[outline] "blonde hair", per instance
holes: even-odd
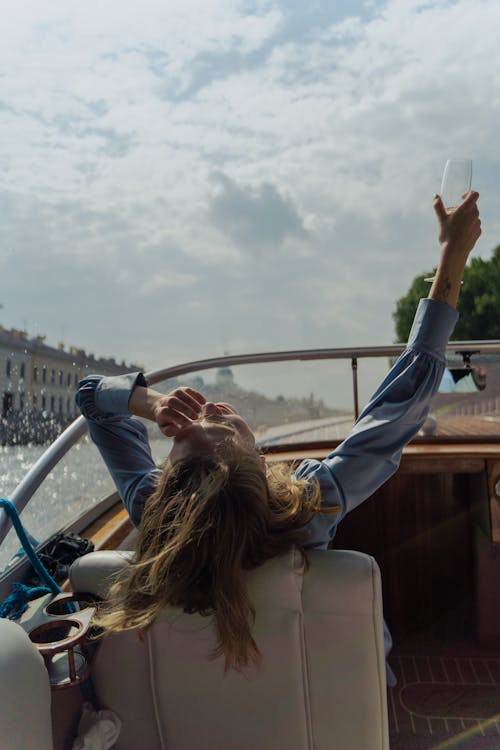
[[[305,527],[317,512],[338,512],[334,509],[321,509],[319,487],[306,481],[292,479],[288,465],[275,465],[265,474],[258,455],[250,454],[226,440],[212,454],[186,458],[171,465],[167,463],[155,491],[146,504],[140,526],[135,558],[128,575],[114,584],[108,600],[96,621],[106,632],[148,628],[165,605],[181,607],[185,612],[213,615],[217,644],[213,656],[225,654],[225,669],[241,670],[251,664],[259,665],[261,656],[251,632],[256,613],[247,590],[245,573],[296,546],[300,549],[307,570],[307,559],[303,545],[307,538]]]

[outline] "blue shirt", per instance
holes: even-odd
[[[431,399],[439,387],[445,366],[445,348],[458,317],[457,311],[443,303],[428,299],[420,301],[406,348],[380,385],[360,415],[348,437],[323,460],[303,460],[296,472],[296,478],[318,481],[321,490],[322,504],[341,509],[337,514],[317,514],[309,525],[309,540],[305,546],[310,549],[325,549],[335,536],[337,525],[345,515],[373,494],[398,468],[403,449],[424,423]],[[88,376],[79,383],[76,401],[87,420],[91,437],[101,453],[134,525],[139,525],[145,503],[153,491],[161,472],[153,462],[145,425],[130,415],[127,404],[136,385],[147,386],[147,381],[140,372],[115,377]],[[390,650],[391,638],[386,628],[385,636],[386,654]],[[396,682],[388,669],[388,685]]]
[[[326,548],[335,535],[337,525],[345,515],[374,493],[398,468],[403,448],[419,430],[426,418],[430,401],[437,390],[443,376],[446,344],[458,317],[457,311],[445,304],[424,298],[419,304],[406,349],[396,362],[363,410],[349,435],[334,451],[321,461],[308,459],[302,462],[296,473],[297,478],[318,480],[321,489],[323,505],[340,507],[339,514],[318,514],[311,523],[308,548]],[[111,377],[91,375],[79,382],[76,401],[88,423],[90,435],[104,459],[134,525],[139,525],[145,503],[151,494],[162,471],[153,462],[146,427],[129,413],[128,403],[135,385],[147,386],[147,381],[141,372]]]

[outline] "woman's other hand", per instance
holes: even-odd
[[[162,396],[155,402],[154,413],[155,419],[161,431],[165,436],[174,437],[189,424],[200,416],[202,406],[206,401],[205,397],[197,391],[188,387],[176,389],[167,395]]]

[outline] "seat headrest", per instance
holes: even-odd
[[[276,609],[282,608],[299,610],[305,607],[310,611],[336,613],[366,614],[371,604],[370,591],[375,561],[365,554],[345,550],[325,551],[312,551],[307,554],[310,562],[309,573],[305,574],[301,554],[295,549],[283,555],[269,560],[258,568],[248,573],[248,588],[250,597],[257,609],[261,607]],[[75,592],[87,592],[105,598],[111,585],[120,574],[126,574],[129,564],[133,559],[134,553],[129,551],[101,551],[91,553],[77,559],[70,568],[70,583]]]
[[[71,566],[69,576],[71,585],[74,592],[90,593],[105,599],[110,587],[120,574],[125,573],[130,563],[133,559],[134,553],[130,551],[122,551],[104,550],[90,553],[76,559]]]

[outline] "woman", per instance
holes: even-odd
[[[429,402],[439,386],[444,371],[444,349],[458,316],[455,309],[465,262],[481,233],[476,192],[471,192],[454,212],[448,215],[439,196],[434,201],[441,246],[439,266],[427,300],[421,300],[406,349],[370,400],[345,441],[323,461],[305,459],[291,478],[284,467],[267,470],[263,458],[259,455],[251,429],[229,404],[207,402],[201,393],[189,388],[180,388],[165,396],[149,388],[142,373],[113,377],[89,376],[80,382],[76,400],[88,422],[90,434],[103,456],[134,524],[140,528],[136,554],[129,576],[115,585],[101,622],[106,632],[148,627],[166,604],[180,606],[186,611],[213,614],[217,638],[217,654],[224,654],[226,667],[240,669],[259,661],[258,646],[251,637],[254,610],[246,589],[244,572],[297,545],[305,557],[308,549],[327,548],[341,519],[369,496],[397,470],[403,448],[417,432],[426,418]],[[155,421],[164,435],[173,438],[173,447],[162,470],[153,462],[145,428],[131,414]],[[390,649],[390,635],[386,631],[386,649]],[[395,682],[389,670],[388,684]]]

